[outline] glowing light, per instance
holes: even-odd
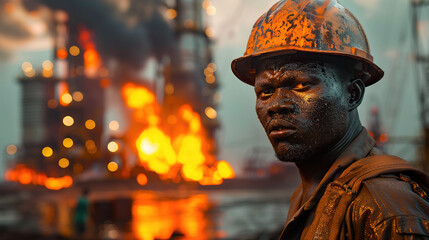
[[[172,19],[176,18],[177,16],[177,11],[174,9],[168,9],[165,13],[166,18],[171,20]]]
[[[124,85],[122,93],[126,96],[126,104],[131,108],[132,108],[136,109],[145,107],[147,105],[155,103],[155,95],[147,89],[143,87],[138,87],[135,85],[131,83],[126,83],[128,84]]]
[[[212,107],[208,107],[205,109],[205,113],[207,117],[211,119],[215,119],[217,116],[217,114],[216,109],[215,111]]]
[[[52,70],[53,68],[53,63],[49,60],[45,60],[42,64],[43,69],[46,70]]]
[[[216,82],[216,77],[212,75],[211,76],[207,76],[206,78],[206,82],[209,84],[212,84]]]
[[[116,121],[111,121],[109,124],[109,129],[113,131],[117,131],[119,128],[119,123]]]
[[[83,92],[77,91],[75,92],[74,92],[72,96],[73,100],[77,102],[81,102],[84,98],[84,95],[81,93]]]
[[[217,70],[217,65],[214,63],[210,63],[209,65],[208,63],[208,68],[212,69],[213,71],[213,72]]]
[[[21,67],[23,68],[21,69],[25,72],[29,72],[33,70],[32,64],[28,62],[24,62]]]
[[[52,148],[48,147],[44,147],[42,150],[42,155],[46,157],[51,157],[53,155],[53,151]]]
[[[58,163],[58,165],[62,168],[66,168],[68,167],[70,163],[68,159],[66,158],[61,158]]]
[[[174,85],[170,83],[168,83],[165,87],[165,93],[169,95],[173,94],[175,90],[174,87]]]
[[[206,27],[205,34],[209,37],[213,37],[214,35],[214,31],[212,27],[208,27],[207,29]]]
[[[138,174],[136,179],[139,185],[143,185],[142,186],[147,184],[148,180],[147,176],[145,174],[141,173],[139,174]]]
[[[65,116],[63,119],[63,123],[64,125],[69,127],[73,125],[74,123],[74,119],[70,116]]]
[[[70,138],[65,138],[63,141],[63,146],[66,148],[71,148],[74,144],[73,140]]]
[[[50,70],[43,69],[42,74],[43,77],[48,78],[52,77],[53,76],[53,72],[54,71]]]
[[[111,172],[116,172],[118,169],[119,168],[117,163],[115,162],[109,162],[107,166],[107,169]]]
[[[79,47],[75,46],[71,46],[69,49],[69,51],[70,55],[74,56],[78,56],[80,54],[80,50]]]
[[[73,100],[73,98],[71,94],[67,93],[63,94],[61,97],[61,101],[67,105],[71,103]]]
[[[95,142],[92,140],[88,140],[85,142],[85,146],[87,149],[88,153],[93,154],[95,154],[97,152],[97,148]]]
[[[211,6],[208,6],[206,10],[208,15],[212,16],[216,14],[216,9],[213,5],[209,5]]]
[[[35,76],[36,73],[34,69],[29,70],[31,71],[25,72],[24,71],[25,76],[30,78]]]
[[[96,126],[96,124],[94,120],[90,119],[88,119],[85,123],[85,127],[90,130],[94,129]]]
[[[228,162],[224,161],[219,161],[217,165],[217,169],[221,177],[225,179],[231,179],[235,177],[235,174],[232,168]]]
[[[386,143],[389,139],[389,138],[388,134],[384,133],[380,135],[379,140],[381,143]]]
[[[57,178],[47,178],[44,185],[45,185],[46,188],[52,190],[59,190],[61,189],[70,187],[73,183],[73,180],[71,176],[63,176],[65,177]]]
[[[58,49],[56,53],[57,58],[62,60],[67,58],[68,54],[66,49]]]
[[[202,4],[202,6],[204,9],[208,9],[206,8],[211,5],[211,1],[209,0],[204,0]]]
[[[13,155],[16,154],[17,150],[17,147],[14,145],[8,145],[6,149],[6,151],[9,155]]]
[[[119,144],[117,142],[113,141],[112,141],[108,143],[107,147],[109,151],[113,153],[118,151],[119,149]]]

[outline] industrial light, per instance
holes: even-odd
[[[42,155],[46,157],[51,157],[53,155],[53,151],[52,148],[48,147],[44,147],[42,150]]]
[[[71,148],[74,144],[73,140],[70,138],[65,138],[63,141],[63,146],[66,148]]]
[[[13,155],[16,154],[17,151],[17,147],[14,145],[10,145],[8,146],[7,146],[6,150],[9,155]]]
[[[119,123],[116,121],[111,121],[109,124],[109,129],[113,131],[115,131],[119,129]]]
[[[113,153],[118,151],[119,149],[119,144],[117,142],[113,141],[112,141],[108,143],[107,147],[109,151]]]
[[[62,168],[66,168],[68,167],[70,163],[68,159],[66,158],[61,158],[58,163],[58,165]]]
[[[115,162],[109,162],[107,166],[107,169],[111,172],[116,172],[118,169],[118,164]]]
[[[94,129],[96,126],[96,124],[94,120],[90,119],[88,119],[85,123],[85,127],[90,130]]]
[[[71,116],[67,116],[63,118],[63,123],[64,125],[69,127],[73,125],[74,124],[74,120]]]

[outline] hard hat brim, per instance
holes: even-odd
[[[256,53],[246,56],[241,57],[233,60],[231,64],[231,68],[236,77],[240,79],[243,82],[252,86],[255,84],[255,80],[256,70],[254,64],[255,60],[264,57],[287,55],[296,54],[297,52],[310,53],[332,55],[347,57],[362,61],[366,70],[372,76],[364,81],[365,86],[369,86],[379,81],[384,75],[384,71],[374,63],[372,61],[372,56],[363,51],[361,51],[358,49],[353,49],[353,53],[349,54],[335,51],[321,51],[317,49],[311,50],[313,49],[304,49],[296,47],[291,47],[287,49],[283,49],[275,51],[263,52]]]

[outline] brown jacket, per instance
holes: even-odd
[[[382,151],[374,147],[374,141],[364,128],[360,134],[334,163],[308,201],[300,205],[303,197],[302,186],[298,187],[292,197],[286,225],[280,239],[393,239],[429,239],[429,204],[428,189],[423,189],[429,186],[429,177],[412,166],[393,156],[383,155]],[[360,179],[359,183],[355,184],[357,178],[352,178],[350,186],[344,185],[339,187],[334,184],[340,182],[345,178],[351,177],[360,174],[366,176]],[[336,190],[344,187],[348,187],[341,193]],[[373,175],[369,174],[371,168],[372,164]],[[348,198],[347,202],[341,198]]]

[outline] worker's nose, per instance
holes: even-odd
[[[275,96],[275,98],[271,105],[269,106],[268,110],[268,114],[271,118],[272,117],[277,114],[287,114],[294,113],[296,110],[297,109],[295,103],[290,99],[283,96]],[[281,94],[276,94],[279,95]]]

